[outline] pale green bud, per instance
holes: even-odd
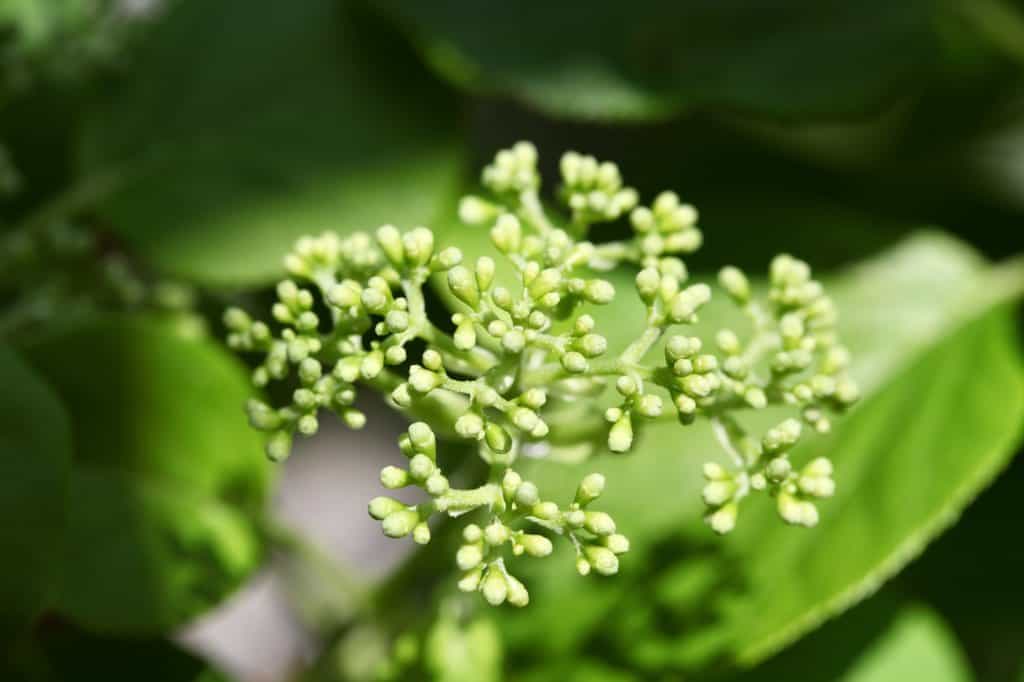
[[[361,296],[362,290],[358,283],[352,280],[346,280],[331,287],[327,293],[327,298],[330,303],[340,308],[347,309],[362,306],[362,301]]]
[[[748,405],[755,409],[762,409],[766,407],[767,403],[767,397],[764,391],[758,387],[750,387],[744,392],[743,396]]]
[[[612,284],[604,280],[594,279],[587,282],[583,292],[583,297],[589,302],[596,304],[605,304],[610,303],[613,299],[615,294],[615,290]]]
[[[670,363],[682,358],[688,358],[694,355],[700,351],[702,344],[699,338],[675,335],[669,338],[665,348],[666,358]]]
[[[534,534],[524,534],[520,540],[523,547],[528,554],[532,556],[542,558],[550,555],[553,550],[553,544],[548,538],[542,535]]]
[[[461,416],[456,420],[454,428],[457,434],[464,438],[473,439],[477,439],[483,436],[484,426],[484,421],[480,415],[473,413],[468,413]]]
[[[744,304],[748,302],[750,297],[750,287],[748,279],[742,271],[735,267],[731,266],[726,266],[719,273],[719,283],[728,294],[732,298],[739,304]]]
[[[608,439],[608,447],[612,452],[621,453],[626,452],[630,449],[633,439],[633,432],[631,420],[628,412],[622,415],[613,425],[609,432]]]
[[[386,364],[393,366],[403,364],[407,359],[407,354],[404,348],[398,345],[388,347],[384,354],[384,359]]]
[[[362,305],[370,312],[374,314],[384,314],[389,304],[389,300],[388,295],[378,288],[367,288],[362,290],[361,298]]]
[[[493,204],[479,197],[470,195],[462,198],[459,204],[458,211],[460,220],[471,225],[479,225],[494,219],[500,213],[500,207]]]
[[[633,377],[626,375],[621,375],[616,381],[616,389],[622,396],[629,397],[635,395],[639,390],[639,386]]]
[[[440,372],[443,366],[443,359],[440,353],[436,350],[430,348],[423,352],[422,358],[423,366],[432,371]]]
[[[499,521],[495,520],[486,527],[483,533],[485,542],[492,546],[498,546],[503,544],[509,540],[509,529]]]
[[[494,260],[489,257],[483,256],[476,261],[476,278],[479,290],[484,291],[488,290],[493,282],[496,270],[496,266]]]
[[[409,314],[402,310],[395,309],[388,312],[385,318],[385,323],[389,332],[396,333],[404,331],[409,327],[410,321]]]
[[[427,264],[433,254],[434,246],[434,235],[430,229],[423,227],[417,227],[405,234],[402,239],[402,243],[405,253],[405,258],[410,265],[415,266],[423,266]]]
[[[467,592],[473,592],[478,590],[483,574],[482,568],[478,567],[466,572],[457,584],[460,591]]]
[[[515,328],[508,331],[501,339],[502,346],[511,353],[519,353],[525,348],[526,340],[524,333],[519,328]]]
[[[468,543],[478,543],[483,537],[482,529],[476,524],[469,524],[464,528],[462,533],[464,540]]]
[[[596,511],[586,511],[585,516],[584,527],[591,532],[597,535],[606,536],[615,533],[616,527],[614,522],[611,516],[604,512]]]
[[[384,354],[378,350],[374,350],[367,354],[363,359],[360,366],[360,375],[365,379],[372,379],[379,375],[383,369],[384,363]]]
[[[471,321],[465,321],[456,328],[453,338],[456,347],[461,350],[469,350],[475,347],[477,342],[477,338],[474,323]]]
[[[501,454],[507,453],[511,449],[512,439],[508,432],[501,426],[493,422],[489,422],[486,426],[485,431],[485,440],[489,448],[496,453]]]
[[[426,394],[440,386],[444,383],[443,377],[418,365],[411,365],[409,375],[409,385],[415,391],[421,394]]]
[[[561,364],[566,371],[577,374],[582,373],[587,371],[589,365],[585,357],[580,353],[574,351],[570,351],[562,356],[561,360]]]
[[[580,338],[577,345],[580,350],[585,356],[590,358],[597,357],[605,353],[608,347],[607,339],[603,336],[598,334],[590,333]]]
[[[802,425],[798,420],[790,418],[786,420],[777,426],[769,430],[762,439],[764,449],[770,452],[777,451],[795,444],[799,438],[802,430]]]
[[[447,277],[449,288],[456,297],[471,308],[476,309],[479,305],[480,295],[474,275],[466,267],[459,265],[448,271]]]
[[[448,270],[460,264],[463,259],[463,254],[457,247],[447,247],[440,252],[436,257],[436,264],[432,269]]]
[[[693,285],[679,292],[671,301],[669,307],[669,315],[671,320],[676,323],[689,322],[701,307],[711,300],[711,289],[705,284],[701,283]]]
[[[297,430],[302,434],[306,436],[310,436],[315,434],[318,431],[319,425],[317,418],[311,414],[301,416],[297,422]]]
[[[266,444],[265,451],[269,459],[276,462],[282,461],[288,457],[291,451],[292,437],[287,431],[276,431],[271,435]]]
[[[480,564],[483,559],[483,552],[481,547],[477,544],[468,544],[460,547],[456,554],[456,562],[458,567],[463,571],[467,571],[476,567]]]
[[[588,504],[599,497],[604,491],[606,482],[605,477],[599,473],[591,473],[583,478],[576,491],[575,500],[577,504],[584,505]]]
[[[691,415],[695,413],[697,406],[694,399],[684,394],[679,394],[674,398],[674,403],[678,411],[682,415]]]
[[[705,397],[709,395],[713,389],[712,383],[706,376],[697,374],[692,374],[679,380],[681,387],[685,393],[693,397]]]
[[[780,517],[789,524],[811,527],[817,525],[819,518],[817,508],[809,501],[801,500],[788,492],[782,491],[777,498],[777,506]]]
[[[849,405],[857,401],[861,395],[858,387],[854,381],[845,378],[837,381],[835,389],[835,398],[844,405]]]
[[[392,225],[384,225],[377,230],[376,235],[377,241],[385,255],[392,264],[397,267],[403,267],[405,258],[403,248],[401,234],[397,228]]]
[[[660,289],[661,281],[661,276],[656,268],[649,267],[640,271],[636,277],[636,287],[639,295],[644,302],[648,304],[652,303],[657,296]]]
[[[506,600],[508,593],[508,586],[504,575],[492,565],[482,583],[481,587],[481,591],[486,601],[493,606],[499,606]]]
[[[704,501],[708,506],[717,507],[722,505],[731,500],[734,496],[737,490],[737,484],[731,479],[713,480],[706,484],[702,491],[702,496]]]
[[[524,481],[517,489],[515,499],[516,503],[524,507],[531,507],[537,504],[539,500],[539,492],[536,485],[529,481]]]
[[[543,520],[551,521],[557,519],[560,513],[558,506],[552,502],[542,502],[533,506],[532,510],[532,515]]]
[[[425,545],[429,543],[431,538],[431,533],[428,525],[424,522],[420,522],[414,527],[412,535],[414,542],[420,545]]]
[[[424,488],[429,495],[436,497],[445,494],[450,489],[448,479],[439,472],[436,471],[428,477],[424,484]]]
[[[381,496],[371,499],[368,507],[369,515],[376,520],[382,520],[391,514],[406,508],[403,503],[393,498]]]
[[[380,477],[380,481],[385,488],[391,489],[395,489],[403,487],[409,484],[409,477],[408,472],[398,467],[392,466],[387,466],[381,470]]]
[[[436,468],[431,458],[426,455],[420,453],[415,455],[410,459],[409,468],[409,472],[413,478],[420,481],[424,481],[434,473]]]
[[[365,414],[358,410],[354,409],[346,409],[342,415],[342,419],[349,428],[356,430],[362,429],[366,423],[366,418]]]
[[[273,430],[279,427],[281,423],[281,419],[277,411],[265,403],[256,399],[249,399],[246,404],[246,410],[248,417],[249,423],[253,428],[263,431],[268,431]]]
[[[436,459],[436,439],[434,434],[429,425],[423,422],[415,422],[408,427],[408,432],[411,444],[417,452],[427,455],[432,460]]]
[[[629,551],[630,545],[629,541],[624,535],[615,533],[602,538],[603,545],[617,555],[623,554]]]
[[[737,503],[733,502],[723,506],[707,516],[706,520],[708,524],[715,533],[722,535],[726,534],[732,531],[735,527],[739,509]]]
[[[382,524],[383,533],[389,537],[396,538],[403,537],[410,534],[420,521],[419,515],[415,510],[409,509],[403,509],[391,513],[383,519]]]
[[[617,556],[612,551],[605,547],[596,545],[588,545],[584,547],[584,553],[588,561],[595,571],[602,575],[607,576],[613,575],[617,573],[619,568],[619,561]]]
[[[496,223],[490,233],[492,241],[500,252],[505,253],[514,253],[520,251],[522,243],[522,230],[519,220],[513,215],[506,213],[499,217]]]
[[[509,575],[505,577],[508,586],[507,599],[508,603],[516,607],[524,607],[528,605],[529,601],[529,595],[525,586],[517,579]]]
[[[792,471],[791,463],[785,457],[780,457],[770,460],[765,469],[765,474],[768,479],[775,483],[780,483],[784,481],[788,478]]]
[[[409,385],[406,383],[402,383],[393,390],[391,394],[391,398],[399,407],[408,408],[412,403],[412,398],[409,389]]]
[[[741,352],[741,344],[737,335],[731,330],[727,329],[723,329],[716,334],[716,342],[719,348],[728,355],[735,355]]]

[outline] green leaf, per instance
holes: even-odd
[[[430,631],[425,642],[425,662],[435,679],[445,682],[497,682],[502,679],[502,644],[498,630],[490,618],[479,618],[462,625],[453,616],[449,615],[441,618]]]
[[[913,604],[902,604],[890,594],[883,593],[826,626],[798,644],[754,670],[736,677],[730,682],[773,682],[777,680],[810,678],[838,682],[902,682],[911,678],[939,682],[970,682],[973,678],[965,656],[954,635],[938,615],[928,608]]]
[[[590,635],[610,611],[643,603],[665,566],[712,560],[721,579],[686,604],[679,631],[664,630],[664,619],[635,624],[616,618],[620,639],[638,651],[650,633],[671,638],[680,650],[672,662],[651,660],[650,665],[699,666],[710,657],[730,652],[748,665],[758,661],[873,590],[918,553],[998,473],[1012,453],[1024,412],[1018,343],[1003,311],[992,311],[1000,302],[1018,297],[1024,285],[1024,264],[1018,262],[993,269],[957,241],[924,233],[869,262],[851,269],[829,284],[841,313],[842,332],[854,355],[854,373],[864,386],[865,399],[849,417],[837,421],[832,437],[809,439],[796,455],[797,462],[826,454],[837,463],[838,497],[821,505],[822,523],[811,532],[782,526],[768,503],[743,510],[736,537],[725,546],[696,524],[702,512],[700,466],[720,451],[706,425],[657,424],[644,431],[637,451],[625,457],[604,456],[577,467],[537,466],[530,474],[552,499],[570,495],[575,481],[586,471],[602,471],[610,481],[601,506],[622,522],[622,531],[632,539],[632,549],[622,562],[622,574],[611,581],[583,580],[551,560],[522,575],[533,596],[530,614],[502,619],[513,648],[537,647],[564,654]],[[634,328],[635,307],[624,290],[625,305],[596,310],[599,330]],[[701,324],[709,330],[735,321],[729,306],[709,309]],[[777,414],[753,413],[740,419],[755,429],[777,421]],[[540,621],[560,624],[538,641],[535,632]],[[692,618],[703,624],[698,630],[689,626]],[[665,538],[685,536],[665,546]]]
[[[454,99],[430,77],[393,33],[335,0],[296,2],[233,0],[215,3],[177,1],[132,57],[130,71],[98,92],[83,135],[80,157],[85,191],[107,196],[101,208],[116,230],[151,264],[179,276],[212,285],[246,285],[267,283],[282,272],[281,259],[298,237],[331,229],[346,232],[392,222],[407,228],[431,218],[452,190],[459,171],[458,115]]]
[[[28,356],[63,398],[71,414],[75,451],[71,481],[69,533],[61,563],[65,573],[55,607],[77,623],[94,631],[124,633],[164,631],[214,606],[260,563],[263,545],[257,527],[268,492],[268,466],[262,454],[260,437],[247,426],[240,407],[250,392],[245,372],[219,347],[207,341],[182,337],[171,321],[125,316],[102,318],[54,336],[28,349]]]
[[[207,665],[201,660],[164,639],[152,638],[121,639],[94,635],[58,624],[43,629],[30,639],[23,639],[16,643],[11,656],[0,664],[0,673],[6,674],[4,679],[17,679],[26,682],[59,682],[72,679],[78,682],[107,682],[113,680],[146,680],[150,682],[227,682],[227,678]]]
[[[0,384],[5,388],[0,394],[0,555],[3,559],[0,575],[0,635],[6,643],[14,633],[30,623],[44,606],[59,568],[59,546],[64,530],[71,457],[71,433],[67,414],[54,392],[10,349],[0,346]]]
[[[794,2],[763,4],[730,0],[723,2],[590,2],[585,9],[571,3],[451,2],[440,4],[377,0],[412,32],[428,62],[453,82],[483,94],[511,95],[551,115],[591,119],[660,119],[692,107],[710,107],[787,118],[858,116],[877,110],[907,94],[935,72],[942,54],[934,22],[943,6],[931,0],[892,3],[873,1],[850,4],[835,0],[811,4]]]

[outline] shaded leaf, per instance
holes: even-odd
[[[50,596],[53,582],[59,571],[59,549],[65,526],[71,455],[71,433],[67,414],[56,395],[30,367],[8,348],[0,346],[0,383],[4,388],[0,395],[0,554],[3,558],[0,574],[0,633],[5,641],[35,618]]]
[[[933,23],[943,5],[932,0],[897,3],[790,2],[761,4],[731,0],[727,2],[591,2],[584,11],[575,4],[478,2],[415,3],[398,0],[377,0],[414,34],[428,62],[453,82],[479,92],[513,96],[551,115],[595,119],[659,119],[694,106],[717,107],[782,117],[826,117],[863,115],[907,94],[936,70],[943,53]]]
[[[181,623],[216,604],[259,564],[262,549],[256,525],[267,496],[269,467],[260,452],[261,438],[247,426],[240,407],[250,392],[245,373],[222,349],[206,341],[182,338],[172,322],[128,316],[102,318],[54,336],[28,349],[28,356],[63,398],[71,414],[75,451],[71,482],[69,535],[61,562],[65,573],[55,607],[77,623],[95,631],[127,633],[161,631]]]
[[[115,189],[101,207],[114,226],[151,264],[180,276],[213,285],[265,284],[281,273],[280,259],[298,237],[331,229],[346,232],[392,222],[408,228],[433,216],[453,185],[458,171],[457,112],[453,99],[430,78],[392,33],[334,0],[291,3],[235,0],[220,3],[178,2],[142,44],[129,72],[97,93],[81,145],[82,173],[102,196]]]

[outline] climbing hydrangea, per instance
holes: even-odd
[[[301,239],[284,261],[292,277],[278,285],[272,327],[233,307],[224,317],[232,348],[263,354],[252,376],[257,387],[288,378],[296,383],[289,405],[275,407],[254,398],[247,407],[252,426],[270,433],[266,453],[276,461],[288,456],[294,434],[314,435],[321,412],[332,411],[352,428],[362,428],[366,416],[354,406],[358,385],[388,393],[391,403],[415,419],[398,441],[408,466],[383,468],[380,478],[385,489],[420,487],[428,501],[410,505],[385,495],[371,500],[369,510],[388,536],[429,543],[431,516],[477,513],[462,531],[463,542],[455,557],[462,591],[478,591],[490,604],[526,605],[529,591],[509,570],[511,556],[549,556],[555,539],[563,538],[574,548],[578,573],[613,575],[630,544],[609,515],[592,507],[604,492],[605,478],[596,472],[583,478],[572,501],[551,501],[516,469],[523,453],[544,455],[580,428],[573,405],[600,403],[611,385],[618,397],[602,413],[608,451],[629,452],[644,421],[672,418],[684,426],[706,418],[732,464],[705,464],[707,521],[718,534],[734,529],[742,500],[753,491],[771,493],[784,522],[813,527],[819,516],[813,500],[833,495],[832,463],[822,457],[797,468],[788,457],[806,427],[828,432],[831,416],[857,400],[857,387],[846,374],[850,356],[837,340],[835,308],[804,262],[783,254],[772,261],[768,291],[760,297],[738,268],[724,267],[717,283],[749,319],[749,335],[723,328],[709,340],[684,333],[713,297],[708,283],[692,282],[682,257],[702,246],[697,211],[671,191],[659,194],[649,206],[640,205],[637,191],[624,185],[617,165],[572,152],[561,157],[559,198],[569,215],[555,217],[542,202],[536,148],[523,142],[499,152],[481,176],[489,196],[465,196],[458,209],[462,221],[488,230],[494,246],[515,272],[515,283],[499,281],[497,263],[486,255],[468,263],[457,247],[439,248],[430,229],[418,227],[404,233],[390,225],[342,239],[333,233]],[[631,344],[614,354],[587,307],[608,304],[617,294],[612,284],[596,274],[623,265],[636,267],[635,289],[647,319]],[[437,452],[452,440],[471,444],[490,472],[478,487],[455,487],[455,469]],[[794,415],[758,437],[742,428],[737,412],[789,405]],[[451,334],[428,317],[423,289],[432,278],[452,296]],[[598,244],[585,239],[591,225],[628,218],[631,238]]]

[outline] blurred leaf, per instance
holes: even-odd
[[[0,346],[0,384],[5,388],[0,395],[0,557],[4,558],[0,572],[0,635],[6,643],[13,634],[31,622],[44,606],[59,568],[59,548],[65,525],[67,506],[67,490],[71,458],[71,436],[67,413],[52,390],[10,349]]]
[[[466,624],[460,624],[455,617],[444,616],[432,627],[425,644],[425,661],[434,678],[442,682],[499,682],[502,678],[502,644],[499,633],[491,619],[485,617],[477,618]]]
[[[102,318],[60,333],[28,349],[29,358],[58,391],[71,413],[75,452],[71,483],[69,536],[62,560],[64,582],[55,607],[79,624],[98,632],[130,633],[164,631],[214,606],[260,563],[262,542],[256,526],[267,495],[269,467],[261,453],[260,437],[247,426],[241,407],[250,391],[245,373],[223,350],[207,341],[181,338],[172,322],[126,316]]]
[[[591,2],[584,8],[574,4],[479,2],[418,3],[399,0],[377,0],[414,34],[430,64],[453,82],[479,92],[514,96],[551,115],[595,119],[657,119],[696,106],[721,108],[772,116],[794,118],[860,116],[874,111],[918,88],[936,70],[943,55],[934,22],[944,4],[933,0],[892,3],[876,1],[852,4],[839,1],[754,3],[735,0],[713,2]]]
[[[233,0],[211,4],[193,0],[177,2],[132,58],[130,72],[98,93],[83,136],[81,156],[86,192],[92,183],[99,195],[117,187],[102,209],[115,228],[153,265],[179,276],[214,285],[264,284],[281,274],[281,258],[297,237],[333,228],[342,232],[393,222],[405,227],[430,219],[453,188],[459,170],[458,115],[453,98],[430,77],[395,36],[367,17],[357,17],[336,0],[289,2]]]
[[[116,680],[145,680],[149,682],[227,682],[228,678],[207,666],[203,661],[180,649],[165,639],[118,639],[94,635],[60,625],[50,625],[40,630],[32,639],[21,640],[8,661],[0,662],[0,672],[25,682],[59,682],[70,680],[77,682],[108,682]]]
[[[773,682],[786,679],[798,679],[810,682],[898,682],[917,679],[938,682],[970,682],[973,678],[966,660],[954,636],[940,618],[931,610],[919,605],[902,605],[890,595],[883,593],[826,626],[798,644],[754,670],[735,677],[732,682]]]
[[[854,355],[854,372],[863,385],[866,398],[850,417],[838,421],[833,437],[810,439],[796,455],[798,461],[825,454],[836,461],[840,495],[822,505],[822,527],[808,532],[784,527],[767,504],[751,503],[727,552],[715,552],[722,580],[687,609],[702,625],[698,629],[665,631],[665,621],[652,621],[656,632],[693,651],[677,655],[677,664],[695,665],[735,641],[742,647],[734,653],[748,663],[758,660],[868,593],[919,552],[1004,465],[1019,430],[1024,407],[1016,342],[1002,312],[952,333],[962,322],[982,317],[998,303],[1019,296],[1024,283],[1022,263],[989,268],[971,251],[951,239],[925,233],[842,275],[828,285],[842,314],[841,329]],[[702,512],[700,465],[719,450],[705,424],[685,428],[661,423],[644,430],[638,451],[626,457],[603,457],[574,468],[545,463],[532,469],[531,476],[552,500],[569,496],[580,475],[596,469],[610,480],[601,507],[623,520],[623,530],[634,542],[615,581],[583,580],[572,574],[571,561],[524,564],[523,576],[533,596],[530,614],[511,614],[502,620],[514,648],[534,648],[563,653],[578,645],[609,612],[635,611],[654,581],[647,568],[707,558],[707,549],[695,549],[690,541],[664,549],[657,540],[695,527]],[[621,329],[635,329],[639,311],[626,294],[625,305],[595,310],[599,328],[621,345]],[[702,327],[713,328],[736,321],[731,307],[717,306],[703,315]],[[742,417],[752,429],[763,428],[779,418],[769,412]],[[647,631],[642,627],[619,639],[639,648]],[[537,639],[538,622],[559,624]],[[711,543],[710,532],[702,527],[695,537]],[[613,621],[620,629],[631,625],[620,617]]]

